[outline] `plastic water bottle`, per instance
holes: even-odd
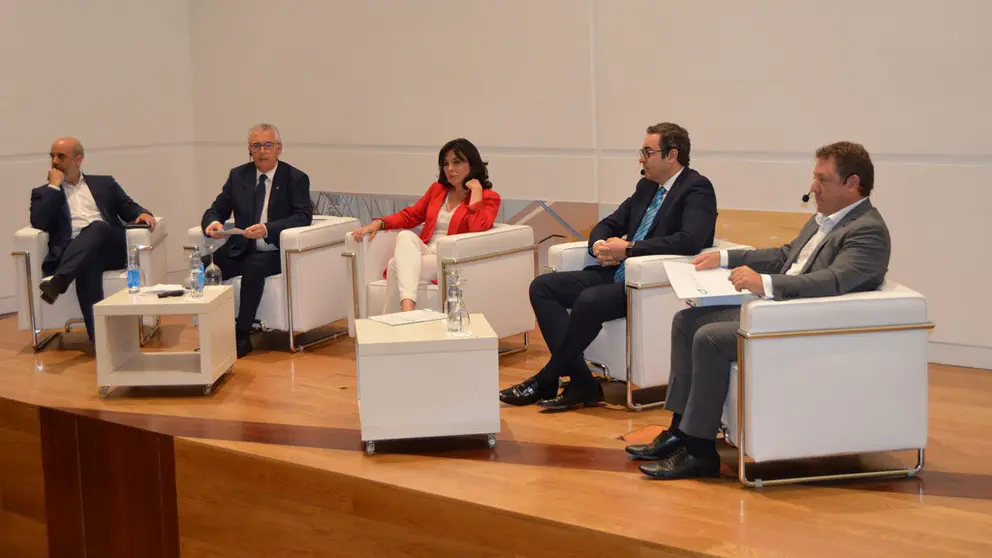
[[[470,323],[470,317],[468,312],[465,307],[461,281],[456,271],[453,270],[447,274],[446,285],[447,297],[446,302],[447,324],[447,330],[451,335],[460,336],[466,336],[470,335],[469,329]]]
[[[204,290],[204,269],[198,246],[194,248],[190,254],[189,291],[189,295],[194,298],[199,298],[203,296]]]
[[[140,290],[142,285],[141,276],[141,271],[138,262],[138,248],[135,244],[129,247],[128,256],[128,262],[126,275],[128,292],[132,294],[137,294]]]

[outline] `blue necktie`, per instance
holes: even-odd
[[[652,225],[660,207],[666,190],[663,186],[659,186],[659,189],[649,205],[631,240],[636,242],[643,240],[646,236]],[[625,281],[625,262],[621,262],[616,271],[614,277],[615,282],[620,283]]]

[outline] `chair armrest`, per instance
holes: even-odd
[[[324,246],[343,243],[346,233],[360,226],[357,219],[349,217],[323,216],[315,216],[311,225],[286,229],[280,233],[280,246],[282,251],[299,251],[303,252]]]
[[[533,230],[530,226],[522,225],[497,225],[489,230],[475,233],[467,233],[443,237],[437,241],[437,253],[439,261],[447,261],[455,263],[462,262],[468,259],[493,256],[516,250],[529,249],[534,248],[533,235]]]
[[[654,256],[643,256],[626,259],[627,264],[625,275],[627,284],[637,287],[643,287],[649,285],[668,282],[667,274],[664,267],[664,262],[671,261],[690,260],[693,256],[669,255],[656,255]],[[705,249],[700,253],[718,252],[722,250],[739,249],[751,249],[750,246],[740,245],[724,240],[717,239],[712,247]]]
[[[551,271],[575,271],[580,270],[590,265],[596,265],[596,260],[588,252],[588,242],[584,241],[564,243],[551,246],[548,251],[548,266]]]
[[[168,235],[167,232],[167,224],[165,218],[156,217],[156,226],[154,230],[147,229],[143,228],[127,229],[126,234],[128,246],[136,245],[141,246],[147,246],[146,250],[160,245]]]
[[[902,325],[926,324],[928,319],[925,296],[897,283],[887,282],[877,291],[844,294],[839,296],[800,299],[785,301],[753,300],[743,304],[741,311],[741,329],[749,334],[757,334]]]
[[[369,314],[367,306],[367,284],[382,279],[382,274],[394,252],[395,244],[399,230],[387,230],[378,232],[372,242],[366,237],[360,241],[356,241],[351,234],[345,234],[345,247],[342,255],[350,258],[349,276],[350,286],[347,292],[349,300],[349,335],[355,337],[354,322],[356,318],[366,318]]]
[[[15,238],[14,247],[16,251],[28,251],[31,255],[32,259],[38,258],[39,264],[47,256],[48,246],[48,233],[44,231],[30,227],[25,227],[15,231]]]

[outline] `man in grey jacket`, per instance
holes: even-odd
[[[860,144],[840,142],[821,147],[817,152],[810,193],[815,196],[818,213],[808,221],[796,239],[778,248],[727,251],[702,254],[693,259],[696,269],[731,267],[730,280],[738,291],[746,290],[765,299],[783,300],[841,295],[845,293],[878,289],[884,280],[890,256],[890,238],[885,222],[868,198],[873,188],[874,169],[869,154]],[[641,471],[653,478],[670,479],[697,477],[718,477],[720,464],[715,441],[729,384],[730,365],[737,359],[736,334],[739,328],[740,306],[715,306],[686,309],[675,315],[672,328],[671,366],[666,407],[673,412],[672,426],[649,444],[627,446],[627,451],[637,459],[658,461],[641,465]]]

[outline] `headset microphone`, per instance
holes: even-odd
[[[646,175],[646,171],[643,169],[641,169],[640,172],[641,175],[644,176]]]
[[[804,203],[808,203],[810,199],[810,193],[808,192],[802,196],[802,202]]]

